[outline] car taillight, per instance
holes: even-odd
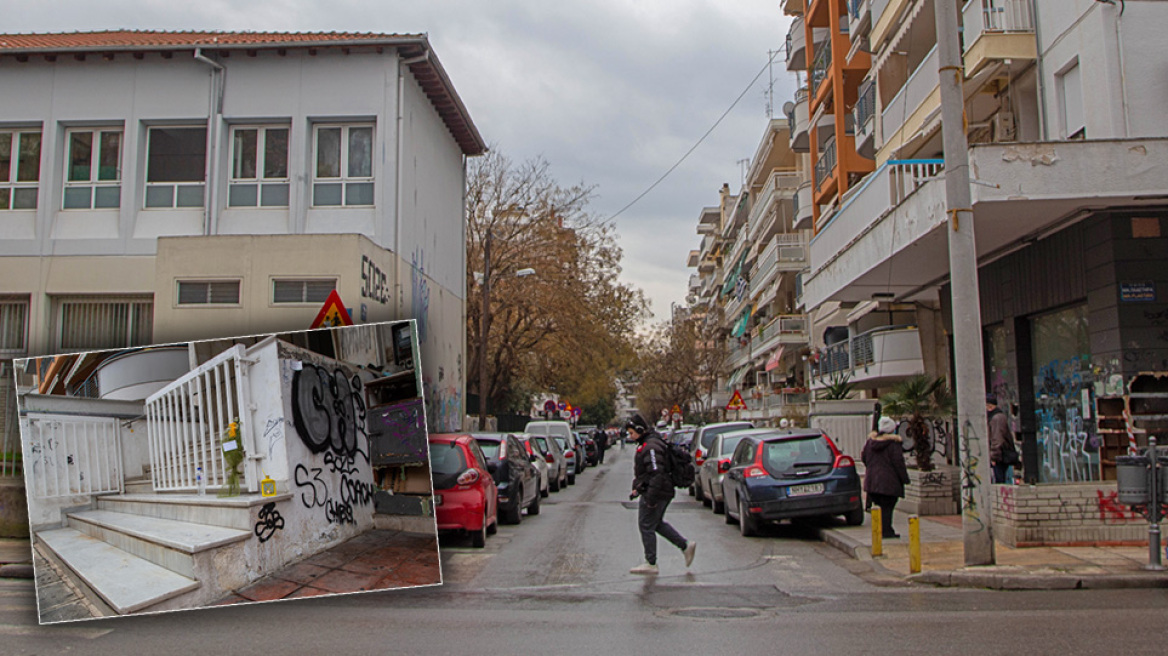
[[[833,465],[834,468],[854,468],[855,464],[853,459],[849,456],[846,455],[842,454],[837,454]]]
[[[468,469],[459,476],[457,480],[457,485],[470,485],[478,481],[480,477],[479,471],[475,469]]]
[[[744,469],[743,475],[748,478],[762,477],[767,476],[767,472],[760,465],[753,464]]]
[[[718,462],[717,473],[722,474],[727,473],[730,467],[729,464],[730,463],[729,459],[723,459]]]
[[[545,458],[546,462],[550,464],[554,464],[555,462],[554,457],[552,454],[548,454]]]
[[[704,454],[700,448],[696,450],[694,457],[696,466],[701,466],[704,462],[705,459]]]
[[[569,450],[565,453],[565,457],[568,458],[574,458],[575,454],[574,451]]]

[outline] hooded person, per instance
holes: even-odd
[[[904,497],[904,488],[910,481],[903,454],[902,439],[896,432],[896,421],[888,417],[881,417],[878,423],[878,430],[870,435],[862,450],[861,459],[865,466],[864,489],[871,501],[881,508],[882,530],[883,537],[895,539],[901,537],[893,530],[892,521],[894,509],[899,499]]]
[[[985,398],[987,414],[988,437],[993,484],[1013,483],[1013,466],[1021,464],[1014,438],[1009,426],[1008,418],[998,405],[998,400],[995,394],[989,392]]]
[[[638,525],[644,549],[645,561],[629,571],[635,574],[656,574],[659,570],[657,563],[657,535],[659,534],[683,552],[687,569],[692,564],[697,542],[686,539],[664,519],[664,514],[675,493],[673,483],[668,468],[668,447],[660,435],[652,429],[640,414],[636,414],[628,422],[627,429],[638,445],[634,460],[634,478],[630,499],[639,498]]]

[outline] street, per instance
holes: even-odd
[[[357,653],[459,654],[485,649],[500,653],[721,653],[753,651],[790,654],[885,653],[956,654],[1010,651],[1041,654],[1164,653],[1162,625],[1168,593],[1159,589],[1044,592],[1000,592],[908,586],[815,540],[808,529],[786,525],[768,530],[764,537],[745,539],[681,490],[666,516],[685,535],[700,542],[692,571],[686,574],[680,552],[662,541],[659,577],[637,577],[626,572],[641,559],[634,504],[627,503],[633,448],[610,450],[606,463],[579,476],[576,485],[546,499],[543,512],[517,526],[502,526],[482,550],[472,549],[465,538],[445,535],[441,541],[445,586],[384,593],[373,593],[37,627],[31,581],[0,580],[0,634],[5,654],[242,652],[307,653],[323,650]]]

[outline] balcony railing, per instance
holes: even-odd
[[[22,423],[27,442],[24,468],[28,493],[38,499],[114,493],[122,491],[124,481],[119,426],[121,420],[101,417],[69,417],[57,415],[30,415]]]
[[[810,85],[811,93],[815,94],[820,84],[825,78],[832,62],[832,47],[830,38],[816,43],[813,46],[815,55],[813,61],[810,79]]]
[[[963,9],[964,31],[966,44],[972,44],[982,32],[1033,32],[1035,27],[1032,13],[1030,0],[969,0]]]
[[[769,222],[763,217],[767,216],[767,208],[771,206],[776,194],[786,191],[794,191],[800,183],[800,177],[797,173],[778,171],[773,171],[762,189],[755,197],[754,203],[750,211],[748,236],[752,239],[756,236],[758,231]]]
[[[767,408],[774,409],[790,406],[804,406],[808,405],[810,401],[810,397],[809,393],[776,393],[764,396],[764,401]]]
[[[805,339],[807,334],[807,325],[806,318],[802,315],[780,315],[761,329],[757,331],[753,341],[755,350],[761,350],[769,345],[768,342],[777,337],[782,341],[797,341]]]
[[[918,333],[916,326],[882,326],[852,337],[845,341],[825,347],[820,353],[814,375],[821,380],[838,374],[854,374],[856,369],[861,369],[885,360],[903,360],[905,355],[915,355],[916,359],[920,359],[919,344],[916,353],[879,353],[873,341],[889,335],[910,332],[915,340]]]
[[[864,126],[873,118],[875,111],[875,95],[876,87],[872,80],[868,79],[863,82],[859,91],[859,96],[854,109],[855,125],[858,129],[863,130]]]
[[[939,85],[938,71],[939,61],[938,49],[935,45],[930,52],[911,74],[905,84],[884,108],[881,117],[884,137],[886,142],[897,132]]]
[[[822,188],[826,180],[830,178],[832,173],[836,167],[836,143],[833,138],[824,150],[816,164],[815,171],[815,179],[817,188]]]

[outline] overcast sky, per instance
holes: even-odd
[[[82,31],[119,28],[183,30],[326,31],[426,33],[485,140],[515,161],[543,155],[561,184],[595,184],[598,194],[592,210],[607,219],[644,191],[692,147],[767,63],[768,51],[782,49],[790,18],[783,16],[777,0],[219,0],[0,0],[0,32]],[[752,157],[766,127],[768,74],[764,74],[707,140],[665,181],[616,220],[624,253],[624,280],[646,291],[657,319],[668,318],[671,302],[683,303],[690,272],[684,265],[688,250],[697,248],[696,221],[701,207],[716,204],[718,190],[725,181],[736,191],[741,183],[741,159]],[[775,107],[793,97],[795,83],[779,53],[773,68]]]

